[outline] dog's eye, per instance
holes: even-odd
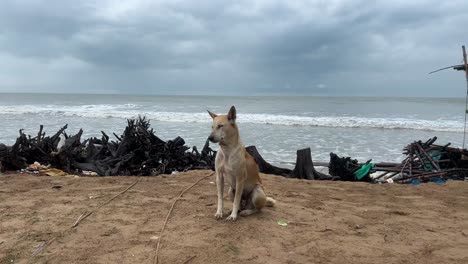
[[[217,127],[218,129],[224,126],[225,125],[219,124]]]

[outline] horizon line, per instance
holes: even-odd
[[[142,93],[97,93],[83,92],[85,93],[73,92],[69,93],[65,92],[0,92],[0,94],[19,94],[42,95],[92,95],[103,96],[107,95],[114,96],[151,96],[174,97],[179,96],[202,97],[305,97],[353,97],[376,98],[383,98],[381,97],[390,98],[435,98],[458,99],[463,97],[445,96],[431,96],[427,95],[425,96],[403,95],[339,95],[310,94],[261,94],[241,95],[227,94],[223,95],[219,94],[164,94]]]

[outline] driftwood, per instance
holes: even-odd
[[[184,171],[192,169],[214,169],[214,158],[216,153],[206,143],[200,155],[195,147],[190,153],[189,148],[180,136],[166,142],[156,136],[148,121],[144,116],[137,119],[131,119],[127,121],[127,126],[121,136],[114,135],[117,140],[112,140],[104,131],[101,138],[90,138],[83,141],[81,139],[83,133],[82,129],[75,135],[69,136],[65,133],[66,125],[51,137],[46,137],[42,125],[36,137],[27,136],[20,129],[20,135],[13,146],[0,145],[0,160],[6,170],[19,170],[36,161],[42,163],[47,164],[70,173],[76,171],[92,171],[102,175],[138,175],[145,176],[150,175],[169,174],[175,171]],[[60,148],[57,148],[61,136],[65,139]]]
[[[305,179],[312,180],[332,180],[339,179],[316,171],[314,167],[313,162],[311,156],[311,151],[309,147],[305,149],[297,150],[297,154],[296,163],[295,167],[288,177],[293,178]]]
[[[246,151],[254,158],[259,168],[259,171],[266,174],[270,174],[284,176],[288,177],[291,173],[292,172],[290,169],[282,168],[277,167],[272,165],[265,161],[258,151],[255,146],[248,146],[247,148],[246,146]]]
[[[339,177],[335,177],[325,174],[319,172],[315,170],[312,160],[311,155],[310,148],[299,150],[297,152],[297,161],[294,170],[292,170],[285,168],[276,167],[265,161],[258,151],[255,146],[250,146],[245,149],[254,158],[259,168],[259,171],[263,173],[277,175],[286,177],[291,178],[295,178],[313,180],[339,180]]]
[[[468,151],[465,149],[451,148],[450,143],[443,145],[435,145],[437,137],[433,137],[425,142],[420,141],[416,141],[406,146],[403,152],[407,157],[399,164],[393,166],[383,167],[376,165],[372,171],[389,172],[394,172],[390,174],[381,175],[374,180],[380,182],[390,182],[407,183],[416,179],[422,182],[426,182],[436,178],[446,179],[461,180],[468,176],[468,161],[464,158],[468,156]]]
[[[408,145],[403,149],[403,154],[408,156],[400,163],[376,163],[369,173],[362,178],[361,181],[384,183],[390,182],[407,183],[415,179],[425,182],[438,178],[444,179],[463,180],[468,176],[468,160],[465,159],[468,157],[468,150],[449,147],[450,143],[443,145],[436,145],[437,136],[424,142],[420,141],[416,141]],[[342,180],[349,181],[353,181],[357,180],[354,174],[363,164],[348,157],[339,158],[335,153],[330,153],[330,158],[329,171],[330,175],[340,176]],[[370,174],[376,172],[383,172],[378,176],[371,179]]]
[[[156,136],[147,119],[142,116],[137,119],[129,119],[122,135],[112,134],[115,139],[111,139],[104,131],[100,139],[95,137],[82,140],[83,130],[72,136],[66,135],[67,124],[51,137],[46,136],[41,125],[36,136],[32,137],[19,130],[19,137],[11,147],[0,143],[0,171],[25,169],[28,165],[37,162],[47,164],[70,173],[75,173],[85,171],[92,171],[100,175],[132,175],[151,176],[195,169],[214,169],[216,151],[211,150],[208,139],[200,152],[195,146],[190,150],[183,138],[177,137],[172,140],[164,141]],[[399,182],[403,183],[417,179],[423,181],[429,181],[435,178],[463,180],[468,176],[468,150],[449,147],[451,143],[444,145],[438,145],[434,144],[438,138],[434,137],[425,142],[417,141],[410,144],[404,148],[404,153],[408,156],[400,163],[378,163],[359,181],[380,182]],[[357,181],[354,173],[370,160],[363,164],[348,157],[340,157],[334,153],[330,153],[329,171],[330,175],[323,174],[315,170],[311,155],[310,148],[298,150],[294,170],[274,166],[265,161],[254,145],[245,148],[255,160],[258,165],[260,172],[294,178],[313,180],[332,180]],[[374,172],[383,172],[379,177],[372,178],[368,175]]]

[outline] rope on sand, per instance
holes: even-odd
[[[170,216],[173,210],[176,203],[183,195],[186,192],[196,185],[201,181],[215,174],[214,173],[214,172],[201,178],[194,183],[190,186],[183,190],[179,195],[174,201],[172,204],[170,209],[169,210],[164,223],[160,231],[159,238],[157,244],[156,251],[154,259],[154,263],[157,264],[159,263],[159,257],[158,259],[159,251],[160,247],[163,233],[168,222]]]

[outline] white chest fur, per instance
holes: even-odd
[[[245,168],[245,159],[244,154],[241,147],[238,147],[234,149],[224,148],[220,148],[216,158],[216,171],[223,173],[224,178],[226,182],[230,185],[234,187],[236,183],[236,178],[240,176],[242,168]]]

